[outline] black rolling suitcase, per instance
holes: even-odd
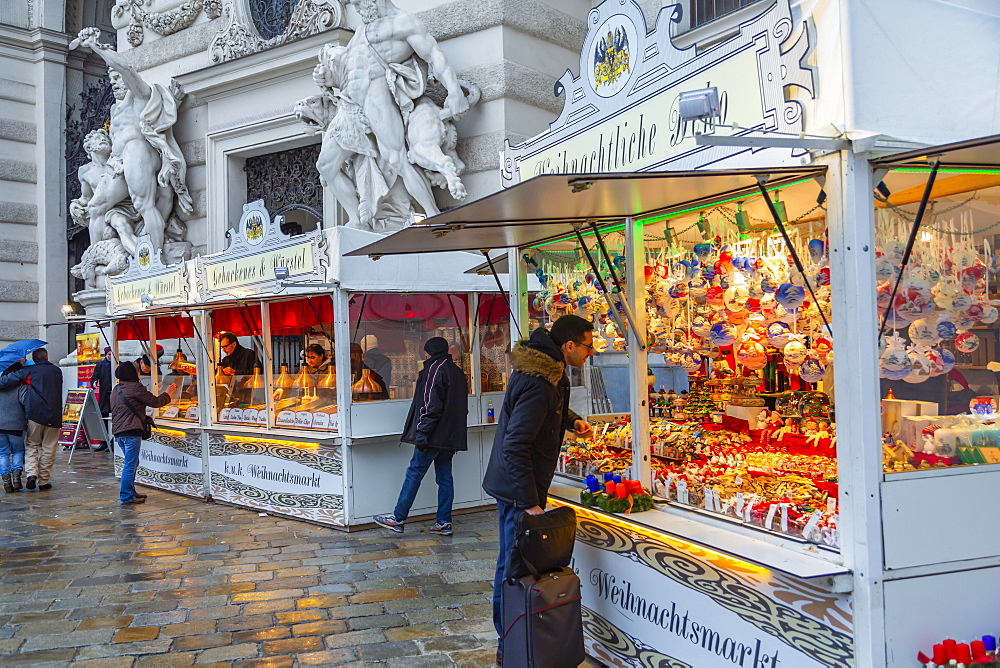
[[[585,658],[581,610],[580,578],[569,568],[565,567],[535,576],[529,574],[517,579],[504,581],[502,593],[503,617],[505,626],[503,644],[503,664],[505,668],[576,668]]]

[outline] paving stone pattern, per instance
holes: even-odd
[[[200,665],[237,666],[375,665],[396,666],[492,666],[496,640],[490,617],[490,590],[497,540],[492,511],[457,516],[452,538],[427,534],[430,521],[409,523],[403,535],[378,529],[349,533],[149,489],[145,505],[120,506],[109,454],[80,451],[70,467],[60,451],[50,490],[0,494],[0,665],[147,666]]]

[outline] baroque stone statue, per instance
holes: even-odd
[[[322,149],[317,164],[323,186],[330,188],[347,213],[350,227],[374,230],[390,230],[402,228],[411,215],[413,202],[428,216],[438,213],[431,186],[446,187],[455,199],[462,200],[467,194],[459,176],[465,166],[454,151],[458,136],[453,122],[479,101],[479,87],[459,80],[437,43],[417,18],[396,8],[390,0],[351,0],[363,22],[346,46],[328,44],[322,48],[312,77],[323,93],[297,102],[296,115],[310,130],[323,133]],[[447,92],[443,108],[427,96],[428,81],[437,80]]]
[[[109,269],[122,263],[116,256],[124,253],[126,257],[135,250],[135,238],[140,234],[148,234],[155,249],[163,249],[167,238],[169,224],[176,239],[178,230],[183,231],[183,223],[171,216],[175,209],[185,214],[193,212],[193,204],[185,182],[186,165],[172,131],[182,93],[175,87],[169,89],[159,84],[149,84],[109,46],[99,42],[100,30],[86,27],[70,45],[71,49],[83,46],[91,48],[109,65],[109,73],[116,100],[112,107],[109,131],[88,134],[90,162],[79,170],[82,196],[71,204],[71,214],[78,223],[88,227],[91,245],[76,272],[93,288],[93,276],[115,273]],[[98,265],[106,260],[103,270]]]

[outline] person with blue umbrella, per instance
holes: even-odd
[[[51,490],[50,475],[55,462],[59,430],[62,423],[62,389],[63,379],[61,370],[49,361],[47,350],[37,345],[46,343],[38,340],[17,342],[0,351],[0,356],[13,350],[12,354],[29,349],[34,364],[0,378],[0,391],[9,388],[19,387],[19,396],[27,418],[27,435],[25,445],[25,472],[27,476],[25,487],[30,490],[35,489],[37,481],[39,491]]]
[[[26,425],[25,413],[16,386],[0,391],[0,476],[6,494],[22,490],[22,474],[24,466],[25,451],[24,432]],[[0,356],[0,368],[4,376],[22,369],[21,359],[10,361],[8,357]]]

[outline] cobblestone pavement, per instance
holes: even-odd
[[[159,666],[198,664],[252,666],[334,665],[349,663],[396,666],[492,666],[496,639],[490,618],[490,590],[497,543],[492,511],[456,516],[456,535],[442,538],[425,532],[430,522],[412,522],[402,536],[380,529],[348,533],[226,506],[205,503],[150,488],[145,505],[119,506],[109,454],[79,451],[69,467],[66,453],[59,452],[51,490],[0,494],[0,665]]]

